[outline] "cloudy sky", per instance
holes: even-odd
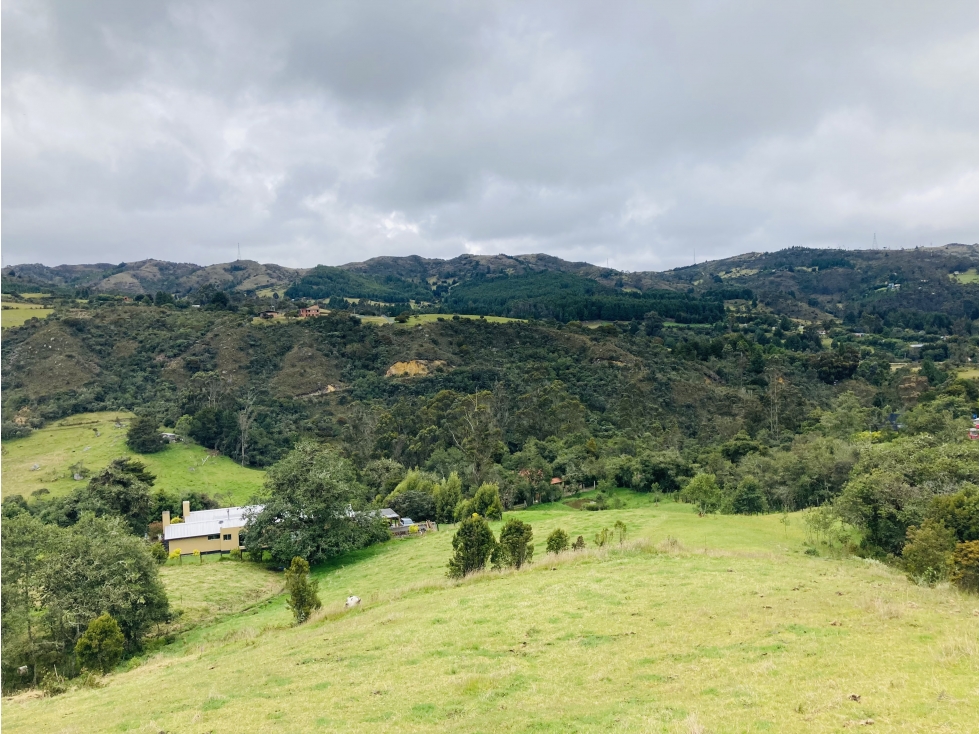
[[[708,258],[796,245],[858,247],[895,247],[979,241],[979,2],[957,2],[614,1],[492,2],[175,2],[3,0],[2,11],[2,263],[128,262],[149,257],[207,264],[242,257],[289,265],[338,264],[384,254],[450,257],[463,253],[540,252],[632,270],[669,268]]]

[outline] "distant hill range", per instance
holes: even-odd
[[[780,312],[804,318],[838,315],[847,308],[877,310],[892,308],[947,312],[951,316],[979,317],[979,245],[950,244],[945,246],[902,250],[847,250],[792,248],[770,253],[751,253],[662,272],[625,272],[581,262],[570,262],[548,255],[463,255],[449,260],[386,256],[344,265],[297,269],[245,260],[207,266],[150,259],[132,263],[49,266],[30,264],[2,268],[4,292],[50,287],[126,295],[164,291],[181,297],[212,289],[267,295],[271,290],[295,298],[325,299],[332,296],[394,302],[413,300],[450,303],[460,309],[468,304],[478,311],[516,313],[514,303],[532,288],[581,290],[581,281],[594,281],[599,289],[586,295],[608,299],[615,294],[664,298],[664,292],[674,291],[698,297],[732,298],[748,295]],[[562,275],[542,279],[544,273]]]

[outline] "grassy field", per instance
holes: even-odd
[[[114,427],[117,419],[124,423],[130,419],[131,414],[108,412],[76,415],[36,431],[26,438],[2,442],[2,495],[20,494],[26,497],[39,488],[46,488],[53,494],[65,494],[80,483],[73,480],[74,466],[81,464],[85,471],[94,473],[119,456],[135,454],[125,445],[126,429]],[[227,457],[210,455],[204,448],[193,444],[179,443],[168,446],[163,452],[138,456],[157,477],[155,487],[176,491],[193,490],[208,492],[225,506],[245,503],[261,487],[264,480],[264,472],[240,467]]]
[[[53,313],[53,309],[45,308],[43,306],[24,303],[20,303],[4,301],[0,310],[0,328],[6,328],[20,326],[24,324],[27,320],[33,317],[44,318]],[[39,295],[42,294],[24,294],[24,297]]]
[[[407,327],[416,326],[420,324],[436,322],[438,319],[449,320],[453,318],[453,314],[413,314],[406,323],[402,324],[395,323],[396,326],[403,327]],[[495,316],[485,316],[457,314],[460,319],[478,320],[483,319],[488,322],[499,323],[519,322],[524,320],[512,318]]]
[[[949,277],[957,282],[965,284],[974,283],[979,283],[979,273],[976,268],[971,268],[964,272],[950,274]]]
[[[308,624],[294,628],[282,595],[263,602],[271,583],[250,565],[230,562],[165,567],[166,584],[187,596],[174,606],[188,607],[221,595],[221,586],[250,589],[256,600],[239,612],[210,610],[173,644],[106,678],[106,688],[78,690],[52,699],[23,695],[2,701],[5,732],[414,731],[485,732],[829,732],[872,724],[871,732],[966,732],[979,720],[979,601],[948,588],[916,588],[891,568],[857,559],[805,555],[799,516],[697,517],[689,506],[622,493],[631,500],[625,509],[591,513],[556,504],[513,514],[534,525],[536,562],[520,572],[487,572],[456,583],[443,577],[453,529],[348,555],[316,571],[325,608]],[[543,553],[545,536],[557,526],[588,539],[590,551],[555,557]],[[630,529],[625,544],[594,550],[593,535],[620,520]],[[345,613],[341,602],[351,593],[365,600],[359,608]]]
[[[957,378],[964,379],[979,379],[979,368],[972,367],[974,368],[957,369],[955,374]]]

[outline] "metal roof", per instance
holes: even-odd
[[[166,541],[217,534],[226,529],[243,527],[246,522],[246,516],[262,511],[263,506],[254,506],[234,507],[190,512],[184,522],[169,525],[164,528],[164,537]]]

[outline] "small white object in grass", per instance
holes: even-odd
[[[345,606],[347,608],[351,608],[360,604],[362,600],[357,596],[349,596],[346,601]]]

